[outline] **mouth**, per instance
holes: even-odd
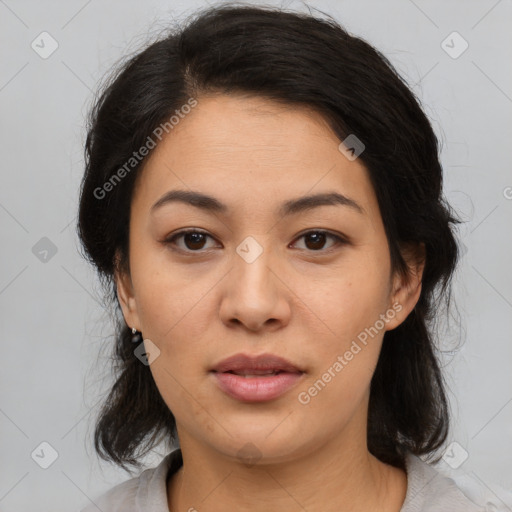
[[[213,367],[211,371],[222,373],[227,372],[245,376],[248,375],[261,375],[286,372],[289,373],[303,373],[303,370],[298,366],[279,356],[271,354],[250,355],[246,354],[237,354],[223,360]]]
[[[240,371],[228,371],[222,373],[228,373],[240,376],[246,378],[254,378],[264,376],[274,376],[283,373],[289,373],[279,370],[257,370],[245,369]]]
[[[243,354],[238,354],[220,362],[210,371],[216,383],[223,392],[232,398],[244,402],[261,402],[276,399],[295,386],[305,373],[302,369],[283,358],[275,355],[265,354],[254,356]]]

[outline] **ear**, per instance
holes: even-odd
[[[114,278],[116,285],[118,299],[127,325],[131,328],[135,327],[137,330],[141,331],[141,326],[135,297],[130,272],[128,268],[120,264],[121,259],[119,251],[116,251],[114,270]]]
[[[425,247],[423,243],[418,244],[412,244],[402,245],[401,249],[401,253],[407,265],[407,275],[397,272],[393,277],[392,293],[390,295],[390,308],[395,309],[396,315],[386,325],[386,330],[391,330],[399,326],[407,317],[416,305],[421,293],[422,285],[422,280],[425,262]]]

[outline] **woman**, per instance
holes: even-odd
[[[85,510],[120,511],[300,511],[376,510],[389,512],[485,510],[448,479],[418,457],[423,454],[437,461],[448,437],[449,419],[445,390],[429,327],[442,298],[448,298],[450,280],[458,255],[452,227],[457,221],[444,201],[437,139],[417,100],[385,57],[363,40],[349,35],[333,20],[268,8],[223,6],[200,12],[186,27],[158,41],[131,59],[103,91],[92,112],[86,147],[86,170],[82,185],[78,229],[85,250],[122,312],[115,348],[117,378],[96,425],[95,445],[100,456],[123,467],[133,464],[162,440],[170,452],[159,465],[109,491]]]

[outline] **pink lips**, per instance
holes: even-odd
[[[283,358],[269,354],[264,354],[256,356],[251,356],[243,354],[237,354],[217,364],[212,370],[212,374],[221,390],[233,398],[246,402],[261,402],[274,399],[282,395],[300,380],[304,372]]]

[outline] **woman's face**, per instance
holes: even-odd
[[[365,445],[369,388],[385,332],[399,325],[415,305],[420,292],[421,276],[407,284],[392,274],[388,246],[377,200],[365,168],[359,159],[349,159],[339,148],[339,142],[319,115],[297,107],[286,107],[262,98],[220,95],[198,98],[198,103],[152,151],[135,187],[130,218],[130,274],[116,275],[121,303],[127,324],[141,331],[151,360],[150,369],[161,394],[176,419],[181,443],[194,443],[231,457],[283,461],[307,454],[329,443],[354,447]],[[276,375],[250,377],[211,371],[225,359],[238,354],[280,356],[297,369]],[[161,200],[173,190],[209,196],[209,200]],[[338,195],[328,200],[294,202],[318,194]],[[201,233],[179,235],[183,229]]]

